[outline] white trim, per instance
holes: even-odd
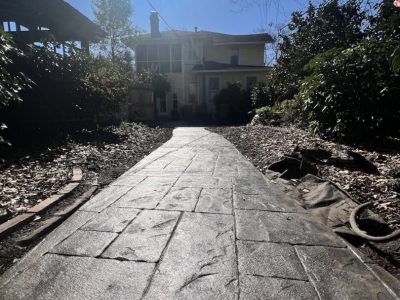
[[[258,41],[254,42],[217,42],[212,44],[217,46],[221,45],[245,45],[262,44],[266,44],[271,43],[273,42],[263,41]]]
[[[198,73],[222,73],[239,72],[266,72],[270,70],[269,68],[262,69],[254,68],[249,68],[247,69],[232,69],[214,70],[194,70],[191,72]]]

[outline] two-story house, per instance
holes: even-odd
[[[174,30],[159,32],[159,20],[157,12],[152,12],[150,17],[151,33],[139,36],[135,49],[136,67],[139,72],[151,68],[156,69],[167,75],[171,88],[165,98],[157,99],[156,108],[158,117],[167,118],[177,114],[181,115],[200,114],[214,114],[214,96],[229,83],[240,82],[244,88],[249,88],[256,83],[265,81],[268,69],[265,65],[265,44],[273,41],[272,37],[266,34],[232,35],[206,31],[188,31]]]

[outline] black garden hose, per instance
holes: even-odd
[[[361,237],[367,240],[374,242],[387,242],[395,239],[399,237],[400,237],[400,230],[397,230],[387,235],[383,236],[372,236],[368,234],[364,231],[360,229],[356,222],[356,219],[359,213],[373,203],[370,201],[368,202],[355,207],[350,216],[350,224],[354,232]]]

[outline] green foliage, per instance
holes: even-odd
[[[161,73],[156,70],[152,69],[148,69],[141,73],[136,74],[135,79],[135,83],[139,85],[146,85],[151,86],[154,92],[154,96],[157,97],[164,97],[167,92],[169,91],[171,86],[168,80],[168,78],[166,74]]]
[[[100,26],[107,34],[106,38],[100,45],[100,49],[111,56],[114,59],[117,55],[121,55],[126,49],[125,43],[132,39],[137,32],[137,29],[132,25],[133,7],[130,0],[92,0],[92,6],[96,24]]]
[[[270,82],[266,89],[272,103],[269,112],[279,116],[282,122],[309,129],[315,133],[328,138],[348,140],[361,140],[400,135],[400,77],[398,73],[400,68],[400,10],[395,8],[391,0],[383,0],[369,10],[363,10],[362,0],[347,1],[342,4],[335,0],[326,0],[316,8],[311,3],[305,14],[294,13],[289,25],[291,32],[281,38],[279,49],[280,56],[271,74]]]
[[[394,72],[399,73],[400,71],[400,48],[398,48],[393,52],[392,57],[392,68]]]
[[[390,165],[389,168],[388,174],[393,177],[396,178],[400,178],[400,165],[396,164],[392,165]]]
[[[214,101],[216,107],[217,115],[218,119],[225,121],[234,122],[243,122],[248,121],[248,113],[251,109],[251,98],[249,92],[243,89],[240,83],[228,83],[226,88],[220,90],[220,92],[215,96]]]
[[[257,109],[256,113],[251,122],[252,125],[279,125],[283,124],[290,125],[295,125],[299,127],[305,127],[306,122],[309,118],[307,113],[308,112],[304,111],[302,103],[300,99],[294,100],[286,100],[277,103],[271,107],[267,106]]]
[[[0,109],[9,106],[13,102],[21,102],[20,92],[25,88],[29,88],[32,81],[28,78],[22,72],[12,73],[10,72],[9,68],[13,63],[13,58],[23,57],[21,56],[25,55],[19,50],[15,46],[10,36],[6,35],[0,28]],[[10,144],[1,135],[0,137],[0,144]],[[0,122],[0,132],[8,127],[4,123]]]
[[[23,90],[20,95],[24,102],[11,104],[8,108],[0,110],[0,118],[4,119],[11,129],[31,129],[48,128],[58,126],[60,130],[67,129],[66,126],[82,127],[101,122],[112,121],[113,115],[120,112],[121,106],[128,97],[133,84],[133,71],[128,62],[122,57],[118,57],[112,61],[106,58],[89,54],[73,47],[67,56],[58,55],[45,47],[30,46],[23,49],[24,56],[14,57],[14,63],[8,66],[9,74],[18,74],[21,70],[36,83],[31,89]]]
[[[23,52],[16,48],[10,36],[9,36],[0,29],[0,107],[8,106],[11,102],[16,101],[22,101],[20,94],[21,90],[29,86],[30,80],[26,77],[24,73],[20,72],[16,74],[11,74],[8,67],[13,63],[13,58],[20,57],[24,56]]]
[[[130,90],[132,89],[134,84],[133,79],[133,70],[125,65],[130,63],[119,58],[113,61],[101,56],[96,56],[84,54],[82,53],[80,57],[74,58],[82,61],[86,64],[86,68],[82,74],[80,80],[83,91],[82,98],[84,100],[81,104],[81,107],[88,112],[105,114],[113,112],[117,112],[121,105],[123,103],[128,99]]]
[[[256,109],[256,113],[251,122],[251,125],[270,125],[274,123],[275,122],[279,122],[281,119],[280,115],[275,112],[272,107],[266,106]]]
[[[353,45],[364,37],[363,28],[367,16],[366,12],[361,9],[361,4],[362,0],[350,0],[342,4],[337,0],[326,0],[316,8],[310,1],[307,11],[304,13],[297,12],[293,13],[291,22],[289,24],[290,33],[286,35],[280,36],[280,42],[278,46],[278,51],[279,55],[276,66],[272,70],[268,87],[268,92],[273,102],[278,102],[287,99],[292,99],[297,92],[303,77],[307,74],[303,67],[316,55],[334,48],[345,48]]]
[[[270,101],[270,96],[264,83],[258,83],[258,84],[254,86],[251,90],[251,94],[252,108],[255,109],[263,107],[269,104],[270,104],[271,100]]]
[[[335,55],[336,50],[318,55],[307,65],[308,70],[312,70],[312,74],[304,78],[297,97],[304,103],[304,110],[310,114],[310,120],[309,127],[317,134],[331,138],[348,139],[366,139],[381,136],[399,135],[400,123],[400,89],[400,77],[394,75],[390,70],[390,54],[393,50],[390,45],[382,42],[376,43],[370,40],[351,48],[343,50]]]

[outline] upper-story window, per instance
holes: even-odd
[[[136,56],[137,70],[140,72],[146,69],[154,69],[158,70],[163,73],[178,72],[182,72],[182,50],[180,44],[175,44],[171,45],[167,44],[162,44],[160,45],[144,45],[136,47]]]
[[[234,47],[230,49],[230,64],[233,65],[238,65],[239,63],[239,49],[238,47]]]

